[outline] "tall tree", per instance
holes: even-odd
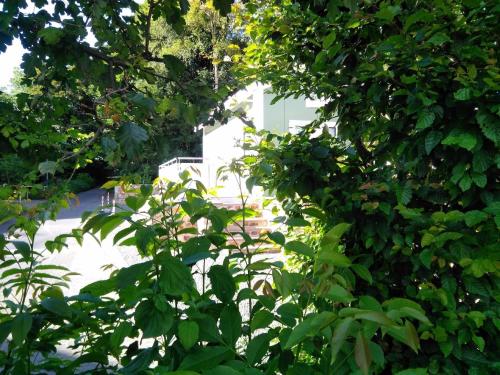
[[[126,156],[136,166],[142,165],[140,147],[148,138],[151,129],[164,122],[191,130],[201,121],[209,121],[218,114],[216,106],[229,90],[223,85],[216,92],[209,83],[200,77],[189,76],[185,65],[181,59],[160,49],[153,50],[153,25],[162,18],[174,30],[180,34],[186,26],[185,17],[191,4],[186,1],[151,1],[142,6],[131,0],[111,1],[34,1],[33,9],[24,1],[10,0],[3,3],[0,18],[0,52],[15,38],[19,38],[28,53],[24,55],[22,66],[26,82],[41,88],[39,94],[19,93],[14,101],[2,104],[1,126],[3,135],[14,150],[19,153],[21,147],[31,150],[48,145],[57,145],[48,159],[37,151],[35,155],[41,173],[54,173],[58,170],[85,165],[102,151],[108,160],[116,164]],[[216,3],[225,15],[230,9],[231,2]],[[161,96],[173,99],[168,104]],[[175,86],[175,93],[170,89]]]

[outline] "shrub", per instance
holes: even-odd
[[[379,299],[409,298],[422,306],[431,324],[420,322],[415,333],[425,342],[417,355],[406,347],[389,341],[382,347],[385,357],[384,370],[389,371],[421,366],[433,374],[488,374],[499,370],[499,242],[500,210],[498,180],[500,161],[498,152],[500,115],[497,20],[500,9],[496,1],[377,1],[363,2],[341,1],[291,1],[280,4],[266,0],[251,9],[249,30],[254,44],[247,49],[248,69],[258,79],[272,84],[275,91],[281,94],[323,98],[327,104],[321,110],[322,120],[337,120],[339,139],[325,135],[311,139],[309,128],[297,136],[265,136],[256,149],[260,154],[254,165],[255,180],[277,194],[289,215],[299,218],[305,215],[317,217],[330,228],[344,221],[353,224],[342,243],[348,258],[364,265],[371,272],[372,284],[357,274],[356,291]]]
[[[350,224],[340,223],[323,236],[320,250],[316,255],[304,241],[288,240],[280,232],[264,233],[257,239],[246,234],[246,220],[256,214],[242,196],[241,209],[231,210],[214,206],[205,196],[203,185],[184,176],[181,183],[158,186],[160,195],[152,196],[152,187],[143,186],[137,193],[126,198],[126,209],[113,214],[94,213],[85,215],[83,227],[46,243],[47,250],[53,252],[63,248],[69,236],[80,242],[87,232],[101,239],[111,236],[116,244],[136,247],[141,258],[138,263],[112,272],[109,278],[86,285],[76,296],[64,296],[61,288],[70,275],[66,269],[40,264],[39,252],[32,248],[39,222],[28,217],[18,217],[15,227],[25,231],[27,241],[1,237],[4,300],[0,306],[0,342],[8,338],[7,352],[0,355],[0,363],[5,374],[52,371],[67,373],[78,372],[84,364],[92,374],[115,372],[126,374],[260,374],[329,373],[333,370],[356,372],[360,368],[366,373],[373,359],[375,369],[384,363],[381,334],[385,333],[416,351],[420,345],[413,322],[429,323],[418,304],[404,299],[389,300],[382,305],[374,298],[367,295],[354,299],[355,272],[370,280],[370,274],[362,264],[355,264],[339,252],[337,247]],[[314,262],[314,271],[308,274],[287,270],[281,262],[261,253],[268,246],[281,246]],[[74,358],[61,358],[54,352],[62,344],[74,350]],[[343,351],[353,351],[357,356],[344,356]],[[332,367],[336,357],[341,359],[339,364]],[[206,222],[201,231],[197,223]]]

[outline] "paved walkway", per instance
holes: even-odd
[[[125,248],[112,245],[112,239],[107,239],[100,244],[91,235],[85,235],[82,247],[74,240],[68,240],[68,247],[61,251],[51,254],[47,252],[44,263],[64,266],[73,272],[77,272],[81,275],[72,276],[69,290],[65,290],[66,295],[78,294],[82,287],[92,282],[106,278],[112,269],[104,271],[102,267],[106,265],[111,265],[115,268],[120,268],[128,265],[137,260],[135,249],[131,247]],[[40,229],[35,239],[35,248],[39,250],[44,249],[45,242],[65,233],[69,233],[74,228],[78,228],[81,224],[81,215],[86,211],[92,211],[101,207],[101,197],[106,192],[97,188],[77,195],[79,199],[79,204],[72,203],[69,208],[61,210],[56,220],[47,221]],[[6,227],[4,224],[0,229],[0,233],[5,231]]]

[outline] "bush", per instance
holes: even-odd
[[[353,297],[356,273],[370,281],[370,274],[362,264],[353,263],[336,249],[351,225],[340,223],[323,236],[321,249],[315,254],[307,244],[294,239],[288,240],[279,232],[263,233],[256,239],[246,233],[246,220],[256,214],[242,197],[241,209],[231,210],[216,207],[205,198],[203,185],[184,176],[182,183],[159,186],[160,196],[152,196],[152,187],[143,186],[135,195],[127,197],[125,210],[109,215],[98,213],[85,215],[83,229],[75,229],[69,236],[80,242],[86,232],[103,239],[113,232],[113,241],[123,246],[135,246],[141,258],[140,263],[112,272],[110,278],[85,286],[78,295],[65,297],[62,290],[71,274],[63,267],[51,266],[39,261],[40,250],[34,250],[32,241],[25,242],[0,237],[2,253],[4,299],[0,307],[0,342],[9,337],[6,353],[0,353],[0,362],[5,374],[53,371],[74,372],[84,364],[91,365],[92,373],[155,374],[261,374],[330,373],[335,357],[345,358],[332,369],[367,372],[373,358],[376,369],[384,365],[381,333],[385,333],[404,345],[417,351],[419,343],[413,322],[429,323],[419,305],[405,299],[392,299],[381,305],[375,298],[368,296]],[[302,255],[314,263],[314,272],[306,274],[286,269],[282,263],[259,253],[268,246],[281,247]],[[32,240],[36,235],[37,221],[12,212],[17,230],[23,229]],[[75,358],[63,359],[53,352],[60,345],[70,346],[75,352]],[[46,243],[46,250],[52,252],[62,249],[67,234]],[[357,360],[343,356],[342,351],[355,351]],[[205,229],[200,231],[194,223],[206,221]],[[356,337],[355,344],[345,340],[350,334]],[[373,334],[378,337],[377,342],[372,341]],[[37,362],[31,362],[37,352]]]
[[[282,201],[288,214],[300,218],[309,215],[319,218],[329,229],[345,221],[352,225],[343,242],[346,257],[362,264],[370,271],[371,279],[357,274],[355,291],[380,300],[406,298],[419,302],[431,322],[420,321],[413,334],[425,342],[418,354],[390,339],[382,346],[385,362],[378,371],[395,371],[418,366],[433,374],[487,374],[498,371],[500,352],[499,258],[500,194],[498,180],[500,162],[498,150],[500,114],[498,54],[498,1],[361,2],[337,1],[293,1],[282,4],[266,0],[251,9],[249,28],[254,42],[247,51],[250,72],[281,94],[324,98],[327,103],[321,110],[322,120],[337,120],[339,140],[325,135],[311,139],[309,128],[298,136],[266,136],[255,149],[261,154],[254,166],[255,178]],[[343,355],[350,356],[347,345],[342,348]],[[372,336],[375,343],[382,337]]]
[[[69,191],[76,193],[83,192],[91,189],[95,187],[96,185],[95,181],[94,180],[89,174],[85,173],[80,173],[75,176],[69,181],[68,186]]]
[[[25,175],[31,171],[31,166],[24,160],[15,154],[6,154],[0,158],[0,183],[13,184],[19,183],[25,176]]]

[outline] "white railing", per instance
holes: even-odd
[[[204,162],[204,159],[201,157],[176,157],[160,165],[159,168],[160,170],[169,167],[173,165],[188,164],[200,164]]]
[[[186,170],[193,172],[193,177],[199,180],[208,187],[215,183],[215,173],[216,169],[205,159],[201,157],[178,157],[168,161],[168,162],[161,164],[158,171],[159,177],[169,179],[167,180],[175,181],[179,179],[179,174]]]

